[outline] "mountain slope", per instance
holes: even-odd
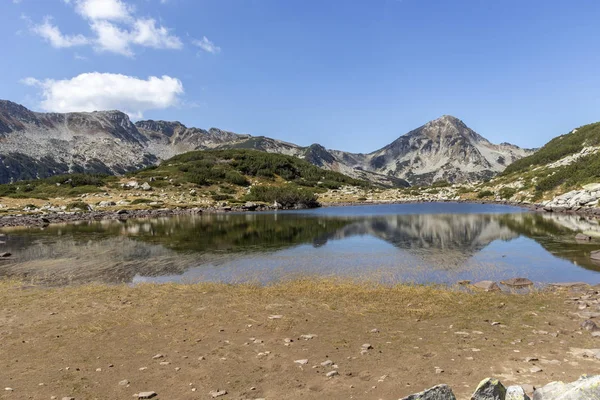
[[[532,155],[521,159],[508,167],[498,178],[498,182],[511,182],[519,180],[534,186],[537,192],[544,192],[564,186],[564,190],[600,180],[600,122],[580,127],[553,139]]]
[[[160,161],[193,150],[220,149],[252,149],[302,158],[322,168],[387,186],[406,186],[410,184],[428,184],[438,180],[457,182],[480,180],[497,174],[509,164],[531,152],[509,144],[494,145],[467,127],[462,121],[450,116],[442,117],[406,134],[387,146],[368,154],[357,154],[336,150],[329,150],[318,144],[305,147],[262,136],[243,135],[214,128],[207,130],[185,126],[179,122],[157,121],[139,121],[134,124],[120,111],[85,112],[60,114],[33,112],[18,104],[0,100],[0,183],[29,179],[36,179],[58,174],[77,172],[119,174],[156,164]]]

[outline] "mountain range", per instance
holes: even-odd
[[[133,123],[125,113],[118,111],[106,111],[63,113],[38,113],[11,101],[0,100],[0,183],[47,177],[53,175],[77,172],[119,174],[156,164],[175,155],[194,150],[240,148],[246,148],[295,156],[306,160],[320,167],[387,186],[402,186],[431,183],[440,180],[455,182],[475,181],[492,177],[502,171],[511,163],[533,153],[533,150],[523,149],[509,143],[493,144],[469,128],[458,118],[445,115],[403,135],[390,144],[370,153],[353,153],[337,150],[329,150],[318,144],[305,147],[272,138],[235,133],[214,128],[208,130],[186,126],[179,122],[144,120]]]

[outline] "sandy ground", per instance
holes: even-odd
[[[326,281],[296,281],[269,287],[233,286],[206,284],[191,285],[91,286],[47,289],[10,282],[0,283],[0,399],[47,399],[71,396],[77,399],[130,399],[141,391],[156,391],[158,399],[211,399],[210,391],[227,391],[220,399],[397,399],[440,383],[450,384],[459,399],[467,399],[481,379],[490,376],[499,377],[504,384],[544,384],[554,380],[574,380],[584,373],[598,373],[600,361],[571,354],[571,348],[596,348],[599,340],[580,328],[581,318],[572,314],[578,307],[569,298],[582,295],[563,290],[530,294],[469,293],[425,287],[378,287]],[[338,376],[326,377],[330,371],[338,371]],[[373,347],[362,351],[364,343]],[[294,361],[308,360],[305,365]]]

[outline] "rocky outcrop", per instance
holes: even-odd
[[[578,380],[572,383],[552,382],[544,386],[533,391],[533,400],[591,400],[600,398],[600,375],[594,376],[583,376]],[[485,378],[479,385],[471,397],[471,400],[531,400],[523,386],[511,386],[507,388],[497,379],[493,378]],[[439,385],[422,392],[405,397],[401,400],[455,400],[455,397],[451,389],[446,385]]]
[[[455,117],[444,116],[404,135],[392,143],[372,153],[359,154],[327,149],[317,143],[306,147],[262,136],[253,136],[225,131],[215,128],[207,130],[186,126],[179,122],[145,120],[132,123],[126,114],[119,111],[83,112],[62,114],[33,112],[18,104],[8,101],[0,101],[0,183],[26,179],[33,179],[74,172],[117,174],[156,164],[160,161],[185,152],[201,149],[245,148],[294,156],[305,159],[317,166],[376,183],[394,187],[428,183],[438,180],[457,182],[472,181],[490,177],[503,170],[507,165],[531,152],[509,144],[495,145],[480,136]]]
[[[600,199],[600,183],[596,183],[583,186],[583,189],[579,190],[573,190],[564,194],[560,195],[549,201],[543,202],[541,205],[545,211],[549,212],[570,210],[577,211],[583,208],[596,208]]]

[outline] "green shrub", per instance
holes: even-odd
[[[484,190],[484,191],[479,192],[477,196],[480,199],[488,197],[490,197],[494,196],[494,193],[492,191],[488,190]]]
[[[507,187],[503,187],[499,192],[499,196],[503,199],[509,199],[513,197],[516,194],[517,190],[513,188]]]
[[[89,209],[89,205],[86,203],[82,201],[76,201],[68,204],[67,205],[67,210],[80,209],[78,210],[84,211],[88,211]]]
[[[137,198],[130,202],[131,205],[142,204],[147,204],[152,202],[154,201],[149,199],[143,198]]]
[[[301,188],[291,185],[287,185],[279,187],[269,186],[255,186],[251,188],[250,193],[244,198],[249,201],[259,201],[269,203],[273,203],[277,202],[287,209],[295,206],[318,207],[319,205],[317,198],[314,192],[305,188]]]
[[[225,194],[216,194],[211,196],[214,201],[224,201],[233,199],[233,197],[229,195]]]
[[[441,180],[433,182],[431,186],[435,188],[439,188],[452,186],[451,185],[451,183],[447,181],[443,180]]]

